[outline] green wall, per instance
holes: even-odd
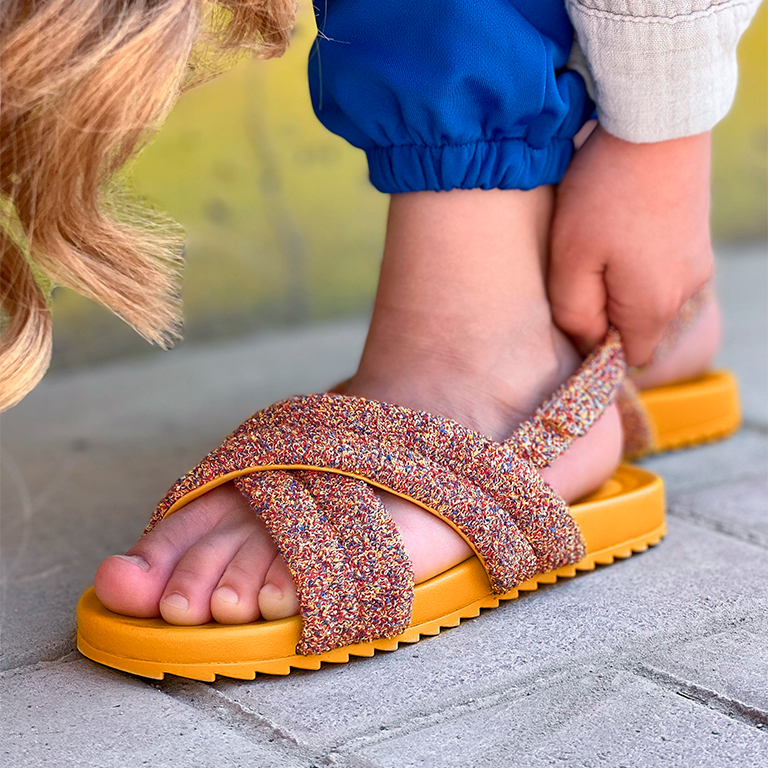
[[[182,223],[188,234],[184,288],[186,339],[210,339],[281,325],[365,312],[372,300],[382,243],[387,199],[369,185],[364,155],[322,128],[312,114],[306,83],[306,59],[316,31],[309,7],[303,7],[288,55],[270,62],[245,61],[220,78],[185,95],[134,169],[135,192]],[[715,145],[713,228],[720,238],[753,238],[766,236],[768,131],[768,96],[766,50],[768,15],[765,4],[740,46],[741,76],[737,100],[730,115],[716,128]],[[148,350],[147,345],[108,313],[69,291],[58,290],[54,297],[55,338],[53,363],[59,367]]]

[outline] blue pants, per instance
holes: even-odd
[[[527,189],[560,181],[573,152],[572,137],[594,111],[583,80],[576,72],[564,69],[572,45],[573,31],[562,0],[314,0],[319,35],[309,57],[309,84],[315,114],[327,128],[366,152],[372,184],[386,193],[463,188]]]

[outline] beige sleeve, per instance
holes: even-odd
[[[600,123],[614,136],[637,143],[658,141],[697,134],[711,129],[729,110],[733,100],[737,78],[736,46],[761,0],[566,0],[566,6],[575,29],[578,43],[571,64],[583,73],[585,66],[591,78],[590,90],[596,102]]]

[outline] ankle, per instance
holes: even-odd
[[[425,333],[398,336],[392,328],[385,334],[379,334],[373,326],[358,370],[347,389],[349,393],[438,413],[458,421],[463,425],[499,440],[506,439],[579,365],[579,356],[568,340],[550,322],[519,328],[499,338],[474,338],[464,335],[437,334],[431,338]]]

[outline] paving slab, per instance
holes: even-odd
[[[688,768],[757,768],[768,760],[768,736],[755,728],[736,721],[625,672],[611,674],[607,670],[602,674],[568,676],[503,702],[474,702],[475,708],[448,713],[439,722],[380,740],[355,752],[384,768],[415,768],[425,766],[489,768],[500,766],[535,768],[548,766],[638,768],[668,768],[673,765]]]
[[[751,615],[768,612],[768,594],[758,586],[768,582],[768,556],[762,549],[673,518],[667,540],[643,554],[525,595],[419,644],[344,665],[327,667],[323,673],[294,673],[285,681],[263,676],[249,683],[220,680],[215,687],[247,710],[266,718],[299,742],[316,749],[331,748],[386,727],[391,728],[499,690],[526,685],[568,667],[582,668],[614,658],[629,666],[638,665],[652,647],[665,647],[711,633]]]
[[[768,614],[762,613],[755,616],[744,616],[740,622],[724,631],[668,645],[653,652],[641,663],[644,669],[667,673],[667,679],[675,680],[694,691],[698,690],[703,697],[716,695],[726,707],[730,704],[736,714],[740,713],[766,726],[766,737],[768,737]]]
[[[304,755],[287,755],[278,742],[275,747],[256,730],[247,736],[227,722],[225,711],[218,720],[202,714],[199,710],[166,695],[146,682],[103,668],[84,660],[47,666],[0,680],[0,694],[4,706],[0,760],[4,766],[19,768],[121,768],[146,765],[152,768],[210,768],[215,765],[239,768],[308,768]]]
[[[768,428],[764,256],[757,250],[722,260],[720,275],[726,311],[727,346],[722,358],[740,376],[747,427],[729,441],[649,460],[646,466],[666,476],[670,503],[670,536],[659,546],[630,560],[531,593],[417,645],[313,673],[297,671],[287,678],[258,677],[252,684],[221,680],[212,686],[169,679],[155,687],[74,657],[74,606],[101,559],[132,545],[165,489],[237,424],[258,408],[290,394],[320,390],[351,373],[365,338],[364,321],[264,334],[222,344],[189,346],[164,354],[49,377],[29,398],[2,418],[2,528],[2,682],[14,707],[27,696],[33,708],[3,719],[3,748],[13,727],[8,765],[134,765],[119,758],[126,743],[150,765],[338,765],[346,768],[450,764],[456,754],[478,765],[753,765],[765,735],[752,720],[765,710],[765,634],[753,617],[768,615],[766,532],[768,465]],[[170,734],[178,727],[185,751],[172,751]],[[519,722],[534,730],[524,752]],[[546,744],[532,725],[540,722],[550,730]],[[717,735],[700,729],[716,719]]]
[[[669,514],[682,517],[734,537],[742,539],[768,550],[768,477],[754,477],[723,485],[684,492],[675,493],[669,504]]]
[[[3,638],[0,670],[60,657],[73,650],[74,610],[80,594],[91,584],[97,565],[108,555],[123,552],[139,537],[155,503],[167,488],[168,478],[177,476],[201,454],[182,449],[162,450],[122,445],[108,447],[96,441],[87,450],[35,451],[28,447],[8,448],[2,462],[3,512],[0,523],[3,557]]]
[[[260,408],[291,395],[320,391],[353,374],[365,339],[366,322],[357,320],[254,335],[227,342],[182,346],[178,349],[47,377],[20,405],[2,415],[2,442],[7,445],[32,444],[41,449],[41,435],[47,444],[137,441],[141,446],[164,445],[169,438],[220,439]]]
[[[679,496],[697,491],[708,492],[717,487],[750,480],[761,480],[768,475],[768,436],[753,430],[743,429],[729,439],[696,447],[695,450],[680,450],[649,458],[639,463],[642,467],[662,475],[668,499],[674,505]]]

